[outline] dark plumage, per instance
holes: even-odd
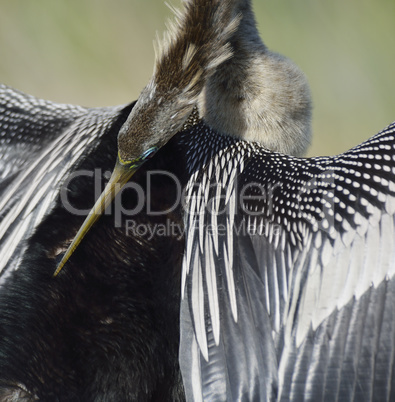
[[[153,78],[135,105],[92,110],[43,102],[1,86],[0,96],[2,144],[9,154],[18,146],[24,154],[17,166],[6,161],[0,189],[6,200],[1,223],[7,275],[0,293],[0,397],[51,400],[207,400],[393,400],[395,391],[394,364],[395,334],[394,300],[395,248],[395,126],[391,126],[364,143],[339,156],[307,159],[272,152],[277,149],[299,155],[306,149],[310,136],[310,96],[305,78],[289,60],[268,51],[258,38],[249,1],[191,0],[160,53]],[[110,211],[97,220],[56,278],[51,277],[60,258],[84,219],[74,211],[90,208],[94,191],[92,170],[98,167],[103,175],[117,158],[116,170],[95,209],[101,213],[114,197],[108,192],[134,175]],[[221,25],[198,24],[204,15]],[[37,131],[42,139],[35,148],[30,145]],[[152,237],[137,228],[154,228]],[[206,39],[189,46],[190,37]],[[166,56],[171,49],[178,49],[170,60]],[[86,172],[74,179],[73,172]],[[59,185],[66,180],[67,192]]]
[[[178,365],[180,262],[183,243],[182,239],[168,242],[168,238],[158,239],[155,250],[148,252],[151,247],[146,239],[126,235],[124,218],[114,229],[114,216],[110,215],[101,220],[88,236],[90,247],[81,247],[67,266],[67,270],[55,280],[52,276],[56,263],[55,256],[73,235],[83,219],[67,211],[58,198],[54,207],[41,223],[29,242],[20,267],[3,286],[0,296],[0,370],[1,396],[19,392],[18,387],[28,388],[26,394],[50,401],[61,400],[183,400],[183,390]],[[78,119],[80,126],[98,133],[106,118],[111,120],[101,137],[97,136],[94,146],[85,150],[84,155],[69,172],[99,168],[103,173],[111,169],[116,152],[116,135],[131,109],[131,105],[117,110],[104,110],[92,126],[91,120],[97,111],[85,110]],[[85,175],[74,178],[68,187],[69,199],[74,208],[85,209],[92,203],[94,178]],[[172,182],[154,182],[154,203],[160,193],[161,205],[172,198]],[[174,160],[165,153],[163,158],[154,159],[146,168],[155,169],[172,166]],[[43,122],[50,111],[44,105],[36,108],[36,120]],[[170,217],[157,217],[157,223],[169,219],[178,223],[181,215],[175,211]],[[136,202],[133,192],[124,193],[125,207]],[[12,90],[2,87],[2,99],[6,101],[13,94]],[[145,188],[145,175],[141,170],[135,180]],[[142,213],[135,217],[136,224],[145,223],[148,218]],[[106,228],[104,234],[99,228]]]

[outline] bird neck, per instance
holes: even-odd
[[[260,37],[256,24],[255,17],[250,0],[237,0],[235,3],[234,13],[240,15],[241,19],[237,30],[233,36],[232,39],[234,46],[239,46],[243,51],[248,49],[248,53],[254,54],[256,52],[267,51],[266,47]],[[237,54],[233,54],[233,60],[242,59]]]
[[[309,144],[311,135],[310,124],[310,93],[306,79],[301,71],[288,59],[278,54],[269,51],[260,38],[250,0],[236,0],[234,12],[241,15],[241,20],[237,30],[233,35],[230,41],[233,53],[233,57],[220,65],[212,76],[208,79],[205,87],[199,99],[199,112],[209,126],[222,133],[246,140],[258,142],[270,150],[295,155],[300,155],[304,154]]]

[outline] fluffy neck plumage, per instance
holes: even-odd
[[[257,29],[250,0],[235,0],[234,14],[241,14],[242,18],[239,27],[230,40],[233,52],[233,57],[219,66],[216,71],[208,80],[204,90],[199,99],[199,110],[205,121],[214,129],[225,134],[251,141],[257,141],[270,150],[298,156],[303,155],[309,146],[311,135],[311,109],[310,92],[305,76],[289,59],[268,50],[261,40]]]

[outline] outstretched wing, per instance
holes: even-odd
[[[188,399],[193,400],[354,400],[390,400],[395,392],[395,322],[394,318],[395,296],[395,124],[359,146],[339,156],[328,158],[301,159],[268,152],[254,145],[233,141],[195,168],[187,187],[186,250],[183,267],[183,297],[181,311],[181,344],[180,361]],[[202,127],[197,126],[197,137],[207,137]]]
[[[98,144],[102,136],[114,125],[125,106],[91,109],[76,106],[57,104],[35,98],[0,84],[0,274],[4,280],[5,275],[18,267],[25,245],[25,241],[33,232],[45,215],[49,213],[60,190],[61,184],[72,171],[73,166],[81,158],[89,154]]]

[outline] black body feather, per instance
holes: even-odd
[[[64,271],[55,280],[52,275],[59,259],[56,252],[73,237],[83,219],[68,212],[58,198],[54,207],[38,226],[29,240],[23,259],[17,271],[10,274],[0,291],[0,401],[11,395],[28,400],[67,401],[98,401],[133,400],[146,401],[183,400],[184,396],[178,362],[179,314],[181,259],[183,238],[176,232],[174,239],[159,237],[151,245],[144,236],[135,236],[127,231],[125,219],[117,222],[118,228],[114,227],[114,213],[104,216],[89,234]],[[112,123],[92,150],[82,156],[69,173],[82,170],[91,171],[100,167],[102,173],[111,171],[116,153],[116,135],[131,109],[132,105],[114,114]],[[68,185],[68,198],[73,207],[86,210],[94,200],[94,177],[85,175],[74,178]],[[177,164],[170,144],[134,178],[146,190],[146,172]],[[152,200],[161,200],[161,206],[172,203],[175,191],[171,181],[158,180],[153,177]],[[181,228],[180,211],[175,211],[168,215],[157,217],[156,224],[173,222]],[[122,203],[125,208],[133,208],[137,201],[135,192],[131,190],[123,192]],[[147,223],[148,219],[143,212],[133,218],[136,225]],[[60,124],[58,132],[62,131],[67,124]],[[30,136],[25,127],[24,135]],[[154,211],[159,205],[152,205]]]

